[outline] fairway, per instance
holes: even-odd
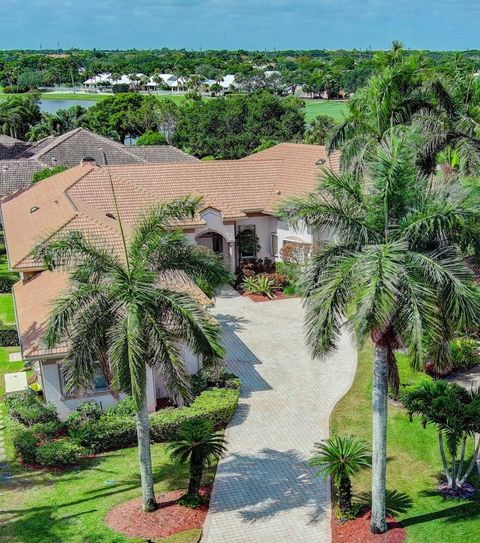
[[[321,100],[305,99],[305,118],[307,122],[312,121],[317,115],[328,115],[332,117],[337,121],[342,121],[347,111],[347,101],[333,101]]]

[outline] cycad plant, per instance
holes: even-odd
[[[193,504],[197,504],[200,498],[199,493],[203,475],[204,468],[212,462],[220,459],[226,453],[226,441],[222,433],[214,431],[212,423],[206,420],[193,419],[184,423],[179,430],[176,440],[168,445],[168,449],[172,458],[184,463],[188,463],[190,476],[187,494],[184,498],[186,503]]]
[[[140,220],[127,240],[120,221],[120,236],[123,249],[118,255],[109,248],[85,240],[80,233],[75,232],[38,248],[37,254],[42,257],[48,269],[68,270],[70,276],[69,289],[55,302],[44,341],[49,348],[66,341],[68,350],[63,366],[67,390],[90,390],[98,360],[112,390],[130,393],[137,410],[137,432],[144,511],[152,511],[155,507],[150,447],[150,435],[146,399],[147,366],[157,368],[173,396],[187,403],[190,398],[190,383],[180,350],[184,344],[201,358],[205,367],[219,365],[224,355],[220,340],[220,327],[203,308],[187,293],[175,286],[176,278],[200,279],[211,285],[221,284],[229,278],[229,274],[215,255],[202,251],[191,245],[175,225],[193,216],[199,205],[199,199],[186,197],[156,206]]]
[[[480,390],[474,391],[468,391],[456,384],[443,381],[424,382],[424,383],[406,392],[403,396],[403,401],[409,413],[410,417],[419,416],[424,427],[431,425],[437,428],[440,453],[447,487],[455,491],[462,488],[476,464],[480,446],[480,439],[476,445],[473,456],[467,466],[465,466],[468,438],[473,441],[476,433],[480,433]],[[449,464],[445,450],[446,448],[451,459]]]
[[[363,177],[347,172],[339,175],[327,170],[321,179],[318,190],[309,196],[290,199],[281,206],[279,215],[293,224],[305,222],[313,227],[329,233],[332,241],[313,256],[306,272],[303,289],[306,307],[307,340],[314,356],[323,355],[336,347],[343,329],[347,326],[354,330],[360,343],[369,336],[375,345],[373,385],[372,502],[371,530],[377,534],[386,531],[385,507],[388,380],[394,391],[398,390],[399,380],[395,351],[400,347],[407,349],[413,367],[422,368],[425,353],[431,350],[436,363],[450,364],[442,358],[448,350],[443,348],[454,331],[476,325],[480,314],[479,291],[460,249],[460,243],[477,245],[479,240],[480,208],[475,190],[450,181],[424,177],[418,174],[415,163],[417,139],[410,132],[391,129],[373,154]]]
[[[345,436],[333,436],[319,443],[315,443],[315,453],[309,462],[311,466],[319,468],[319,475],[332,477],[336,488],[340,511],[345,514],[351,511],[352,507],[352,489],[351,478],[363,469],[371,466],[371,455],[366,445],[360,440],[354,436],[347,435]]]

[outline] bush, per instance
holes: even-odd
[[[0,275],[0,293],[10,293],[12,287],[19,279],[19,275],[15,273],[11,272],[2,272]],[[18,345],[18,338],[17,343]]]
[[[43,402],[35,394],[28,392],[21,392],[6,397],[5,402],[9,415],[14,419],[28,427],[35,425],[37,423],[47,423],[53,421],[58,421],[57,413],[53,404]]]
[[[135,416],[136,410],[132,397],[127,395],[125,398],[119,401],[113,406],[108,408],[106,412],[108,415],[113,414],[119,416]]]
[[[26,86],[16,85],[9,85],[11,86],[7,86],[3,87],[3,93],[8,94],[17,94],[26,93],[30,91],[31,90],[30,88]]]
[[[38,439],[42,441],[56,437],[63,433],[65,429],[65,424],[59,420],[53,420],[49,422],[37,423],[31,426],[29,429]]]
[[[136,444],[136,422],[134,417],[111,415],[105,414],[99,420],[91,421],[87,421],[79,428],[75,431],[75,441],[85,448],[95,453],[105,452],[132,446]]]
[[[136,142],[136,146],[147,146],[162,145],[166,145],[167,141],[164,135],[159,132],[147,131],[138,138]]]
[[[117,84],[113,84],[112,86],[112,90],[113,94],[127,93],[130,92],[130,88],[129,84],[125,83],[121,83]]]
[[[207,419],[213,422],[214,425],[223,425],[228,423],[235,412],[238,402],[240,392],[239,388],[231,389],[222,389],[214,388],[205,391],[197,397],[190,407],[191,411],[202,415],[201,419]]]
[[[67,423],[68,429],[71,431],[75,431],[81,428],[84,423],[86,422],[98,420],[102,415],[102,410],[99,404],[93,400],[84,402],[78,405],[75,410],[68,416]]]
[[[204,391],[210,388],[240,388],[240,380],[234,375],[223,369],[219,372],[208,368],[204,368],[190,377],[193,395],[197,396]]]
[[[56,165],[58,166],[44,168],[38,171],[33,174],[32,181],[35,183],[42,180],[67,170],[67,167],[60,165]]]
[[[271,280],[267,274],[261,274],[251,277],[246,277],[245,279],[241,284],[242,289],[251,294],[262,294],[272,300],[275,296],[274,291],[276,286],[273,280]]]
[[[471,368],[480,364],[480,350],[478,341],[469,337],[458,337],[450,343],[453,366],[453,370],[463,370]]]
[[[8,325],[0,324],[0,346],[3,347],[10,346],[14,346],[19,344],[18,333],[15,325]]]
[[[19,456],[24,462],[32,464],[36,462],[36,455],[38,446],[40,441],[31,428],[27,428],[19,424],[13,427],[12,436],[13,445],[17,456]]]
[[[81,457],[85,455],[87,451],[76,443],[65,440],[59,440],[55,441],[50,441],[39,446],[36,451],[36,460],[39,464],[47,466],[63,466],[77,463]]]

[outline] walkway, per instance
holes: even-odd
[[[327,438],[329,414],[337,401],[348,389],[354,376],[356,352],[347,334],[342,337],[339,350],[324,360],[312,360],[304,343],[303,312],[299,299],[292,299],[255,303],[228,290],[218,298],[213,312],[222,324],[230,369],[242,378],[242,393],[239,407],[227,431],[229,454],[219,465],[202,543],[328,543],[330,539],[330,501],[328,484],[323,479],[316,477],[307,464],[314,442]]]

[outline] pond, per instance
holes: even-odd
[[[48,99],[46,100],[40,100],[40,105],[41,111],[54,114],[61,109],[67,109],[73,106],[81,106],[85,108],[88,108],[96,104],[98,102],[91,100],[71,99],[67,100],[54,100]]]

